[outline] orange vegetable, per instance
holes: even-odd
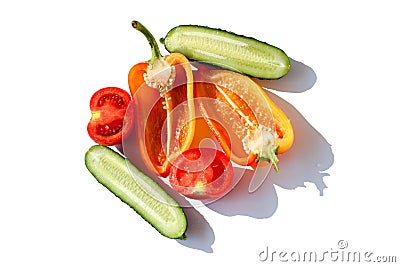
[[[138,125],[138,135],[139,139],[140,153],[148,168],[153,170],[157,174],[166,177],[169,173],[171,163],[176,157],[189,148],[193,138],[195,129],[193,93],[193,76],[190,64],[186,57],[178,53],[173,53],[163,57],[160,52],[154,37],[141,23],[134,21],[132,23],[133,28],[143,33],[147,39],[150,45],[152,53],[151,59],[147,62],[142,62],[135,65],[130,69],[128,76],[128,83],[139,118]],[[184,110],[181,112],[171,112],[178,107]],[[186,102],[185,106],[179,105]],[[166,139],[162,137],[166,135]]]
[[[289,119],[285,113],[270,99],[265,91],[262,91],[271,109],[272,115],[274,119],[276,133],[277,133],[278,137],[276,140],[276,144],[278,148],[278,154],[282,154],[290,149],[294,141],[294,133],[293,128]]]
[[[235,162],[241,165],[252,165],[262,160],[272,163],[275,169],[278,171],[277,163],[278,161],[277,154],[286,152],[292,145],[294,138],[293,130],[290,121],[284,112],[270,99],[262,88],[248,77],[232,71],[226,70],[203,70],[199,71],[199,77],[195,78],[201,82],[195,82],[195,96],[200,99],[200,109],[206,123],[224,151]],[[214,102],[209,100],[214,98]]]

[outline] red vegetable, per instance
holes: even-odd
[[[126,91],[117,87],[106,87],[95,92],[91,98],[90,103],[90,108],[92,115],[87,127],[88,134],[97,144],[109,146],[122,143],[122,139],[123,135],[128,133],[132,125],[132,116],[125,117],[127,109],[131,100],[130,94]]]
[[[193,148],[184,152],[174,160],[171,169],[169,180],[172,187],[178,192],[188,197],[198,199],[219,197],[228,192],[232,185],[233,181],[233,169],[229,158],[222,151],[210,148]]]

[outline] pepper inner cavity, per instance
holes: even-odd
[[[175,66],[171,66],[163,60],[155,60],[154,64],[150,64],[146,72],[143,76],[146,84],[151,87],[160,90],[160,97],[165,97],[166,93],[172,89],[175,80],[176,74]]]

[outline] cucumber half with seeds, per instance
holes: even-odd
[[[163,235],[169,238],[180,239],[186,239],[185,233],[187,226],[187,222],[186,217],[182,209],[174,199],[152,179],[139,170],[127,159],[115,151],[108,147],[99,145],[94,145],[85,153],[85,163],[87,168],[100,184],[104,186],[133,209],[140,215],[158,231]]]
[[[254,77],[264,79],[277,79],[282,77],[287,74],[290,69],[290,60],[284,51],[276,47],[253,38],[235,34],[224,30],[211,28],[205,26],[189,25],[180,25],[170,30],[165,37],[160,40],[170,53],[175,52],[184,54],[188,59],[209,63]]]

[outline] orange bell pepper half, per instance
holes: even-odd
[[[200,82],[195,82],[195,97],[205,99],[200,102],[200,110],[206,123],[224,151],[235,163],[242,165],[253,165],[262,160],[269,162],[273,165],[276,171],[279,170],[277,166],[278,159],[277,155],[285,152],[290,149],[293,143],[294,137],[293,129],[290,121],[284,112],[270,99],[262,88],[248,77],[232,71],[226,70],[209,70],[205,68],[197,73],[201,78],[196,77]],[[216,101],[211,101],[207,99],[213,99]]]
[[[139,22],[133,20],[132,24],[133,28],[143,33],[147,39],[150,45],[152,53],[151,59],[147,62],[142,62],[135,65],[129,70],[128,79],[129,88],[133,98],[133,102],[139,114],[135,117],[140,118],[137,123],[140,153],[147,167],[159,175],[165,177],[169,174],[171,163],[176,157],[189,148],[194,136],[195,128],[195,113],[193,97],[193,75],[189,61],[184,55],[177,53],[172,53],[164,57],[161,55],[156,41],[152,34]]]

